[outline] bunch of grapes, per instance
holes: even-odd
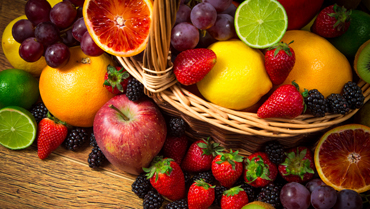
[[[52,7],[47,0],[28,0],[25,6],[25,12],[27,19],[23,19],[16,22],[12,29],[12,34],[15,40],[20,43],[19,54],[26,62],[35,62],[44,56],[47,64],[51,67],[56,68],[61,66],[67,62],[70,56],[69,47],[75,46],[80,44],[83,52],[88,55],[93,56],[97,56],[102,54],[103,50],[98,47],[92,39],[87,30],[82,14],[82,7],[85,0],[65,0]]]
[[[236,7],[232,2],[232,0],[182,0],[178,12],[177,12],[175,25],[172,30],[171,37],[171,44],[174,49],[181,52],[188,49],[197,48],[205,48],[214,42],[227,40],[236,36],[234,24],[234,19]]]

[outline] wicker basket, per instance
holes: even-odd
[[[145,88],[145,94],[152,98],[158,105],[163,110],[170,115],[182,117],[189,124],[190,130],[186,133],[194,138],[201,138],[209,136],[227,148],[237,148],[242,153],[247,155],[254,151],[259,150],[266,141],[273,140],[278,140],[287,147],[292,147],[318,136],[332,126],[338,125],[353,116],[359,110],[353,110],[344,116],[339,114],[328,114],[324,117],[320,118],[316,118],[311,115],[305,114],[301,115],[294,119],[282,119],[278,118],[264,119],[257,117],[256,113],[237,111],[221,107],[206,101],[183,88],[177,81],[172,69],[172,63],[170,57],[170,45],[171,29],[174,24],[176,15],[180,0],[156,0],[153,6],[153,20],[147,47],[144,52],[143,61],[139,62],[131,57],[117,57],[118,61],[125,67],[130,74],[144,84]],[[361,80],[358,84],[363,90],[365,98],[365,102],[369,100],[370,96],[370,85]]]

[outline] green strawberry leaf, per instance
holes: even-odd
[[[239,194],[239,192],[243,191],[245,190],[241,188],[241,185],[238,186],[234,187],[233,187],[229,189],[224,191],[223,194],[224,195],[228,196],[226,197],[233,196]]]

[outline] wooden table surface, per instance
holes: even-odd
[[[17,151],[10,150],[0,145],[0,208],[20,208],[24,209],[29,208],[142,208],[142,199],[138,198],[131,190],[131,185],[136,177],[120,171],[119,171],[109,164],[98,170],[94,170],[89,167],[87,161],[88,155],[91,151],[91,147],[85,142],[86,146],[82,150],[77,152],[69,151],[61,147],[56,150],[45,160],[40,160],[37,155],[37,147],[34,145],[26,149]],[[9,22],[18,17],[24,14],[24,10],[25,0],[0,0],[0,37],[2,37],[3,31]],[[12,67],[5,57],[1,48],[0,55],[0,71],[7,69]]]

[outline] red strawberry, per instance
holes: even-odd
[[[175,162],[181,165],[182,160],[186,153],[188,144],[188,140],[186,136],[185,135],[180,137],[171,136],[167,136],[166,140],[163,146],[163,153],[164,157],[171,158],[175,160]]]
[[[215,157],[212,163],[212,173],[217,181],[219,181],[222,186],[229,188],[235,183],[242,174],[243,170],[243,157],[239,155],[238,156],[238,151],[233,152],[230,149],[230,153],[221,153]]]
[[[243,176],[245,182],[254,187],[264,187],[275,180],[278,172],[277,173],[277,168],[275,164],[270,161],[266,153],[262,152],[256,152],[249,156],[248,157],[245,161],[245,168]]]
[[[224,148],[220,147],[218,143],[213,143],[209,142],[209,138],[206,140],[202,139],[192,143],[187,152],[182,162],[181,167],[184,171],[193,172],[199,172],[211,170],[212,161],[217,152],[221,152]]]
[[[105,78],[104,85],[108,91],[114,94],[121,94],[125,92],[126,90],[130,75],[123,67],[119,67],[119,66],[114,67],[110,65],[108,65],[106,74],[105,75],[104,80]]]
[[[212,69],[216,62],[216,54],[212,50],[204,48],[197,48],[195,49],[191,49],[183,51],[175,58],[174,65],[174,72],[177,79],[181,84],[186,85],[191,85],[196,83],[203,79],[210,70]]]
[[[51,116],[48,112],[48,117],[41,120],[38,125],[37,143],[38,151],[38,157],[41,159],[46,159],[48,156],[50,154],[60,146],[66,138],[68,133],[68,129],[64,122],[61,121]]]
[[[294,42],[293,41],[288,44],[282,42],[274,45],[275,46],[270,47],[265,54],[265,67],[270,79],[274,85],[279,85],[283,83],[293,68],[295,63],[295,53],[293,49],[288,45]]]
[[[303,96],[300,94],[298,85],[294,81],[293,84],[286,84],[281,86],[275,90],[272,94],[261,106],[257,111],[257,116],[261,118],[274,118],[272,117],[281,118],[286,118],[290,119],[294,118],[298,116],[303,112],[305,107],[304,102]]]
[[[144,171],[148,173],[147,176],[150,180],[151,185],[162,195],[167,198],[173,201],[179,200],[185,197],[185,180],[184,175],[180,167],[173,159],[169,158],[163,158],[162,156],[158,156],[154,158],[151,168],[143,168]]]
[[[280,174],[286,181],[290,182],[294,182],[303,183],[308,181],[312,179],[314,175],[314,171],[315,167],[312,153],[308,148],[301,146],[299,147],[290,149],[286,154],[286,157],[284,162],[278,166],[278,169]]]
[[[248,203],[248,197],[246,192],[239,186],[237,186],[225,191],[222,196],[221,201],[221,209],[240,209]]]
[[[328,38],[332,38],[337,37],[345,33],[348,29],[350,25],[350,16],[352,11],[350,10],[347,11],[345,7],[340,7],[336,4],[335,4],[325,8],[319,13],[312,26],[311,27],[311,31],[323,37]]]
[[[216,186],[213,186],[207,183],[202,179],[198,180],[196,180],[190,187],[188,193],[188,208],[191,209],[208,209],[212,204],[215,198],[215,194],[214,187]]]

